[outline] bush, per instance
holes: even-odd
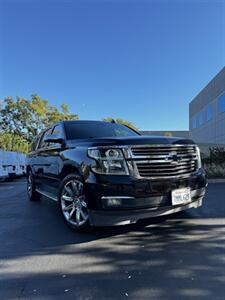
[[[2,150],[9,151],[14,151],[23,153],[27,153],[29,150],[29,145],[27,141],[26,141],[18,135],[10,133],[1,133],[0,136],[0,147]]]
[[[203,155],[202,159],[203,167],[205,170],[208,178],[225,178],[225,148],[223,147],[214,147],[209,149],[210,151],[209,157],[204,157]]]

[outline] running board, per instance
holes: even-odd
[[[35,189],[37,192],[46,197],[51,199],[52,200],[56,201],[57,202],[58,201],[56,197],[55,197],[50,193],[37,189]]]

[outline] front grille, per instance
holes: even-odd
[[[153,178],[157,178],[186,177],[190,176],[197,168],[197,160],[196,147],[192,145],[150,145],[148,146],[135,146],[131,147],[132,158],[135,162],[139,176],[144,177]]]

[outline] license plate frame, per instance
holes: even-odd
[[[191,202],[191,192],[190,188],[179,188],[181,189],[176,189],[172,191],[172,196],[171,194],[172,201],[172,205],[183,205]]]

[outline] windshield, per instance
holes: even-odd
[[[65,126],[67,138],[68,139],[70,140],[75,139],[98,138],[107,137],[119,137],[138,136],[139,134],[133,130],[121,124],[115,123],[104,122],[96,121],[75,121],[73,122],[65,122]]]

